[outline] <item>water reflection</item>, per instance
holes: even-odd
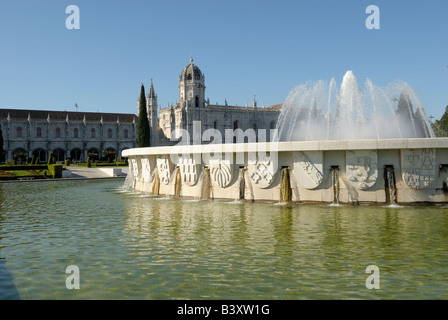
[[[179,299],[386,299],[390,298],[407,299],[448,299],[448,217],[446,207],[406,207],[400,208],[357,206],[323,206],[283,205],[239,202],[195,201],[172,199],[122,191],[120,182],[72,182],[59,183],[47,182],[40,184],[34,183],[0,184],[0,260],[4,260],[22,299]],[[71,264],[79,265],[82,274],[81,289],[76,292],[65,289],[65,267]],[[373,264],[381,269],[381,289],[374,291],[365,289],[366,267]]]
[[[250,203],[233,203],[153,199],[145,202],[145,206],[134,201],[126,209],[127,218],[125,234],[133,240],[134,255],[147,255],[146,267],[150,264],[150,257],[157,256],[161,264],[184,264],[199,280],[218,275],[222,286],[236,275],[241,276],[240,283],[234,283],[233,292],[248,286],[254,286],[251,294],[258,298],[265,288],[256,283],[270,283],[272,297],[302,297],[305,293],[315,297],[332,297],[331,290],[337,296],[347,294],[352,297],[369,298],[369,291],[363,287],[366,276],[365,269],[370,264],[380,265],[384,275],[392,277],[383,281],[384,286],[401,290],[411,285],[419,288],[421,296],[423,283],[412,280],[412,274],[419,273],[413,268],[438,268],[439,274],[448,275],[446,266],[423,259],[432,251],[442,252],[427,241],[428,237],[439,240],[439,244],[446,247],[447,233],[440,230],[439,219],[446,228],[446,217],[442,209],[361,207],[287,206]],[[421,214],[422,210],[429,210],[431,214]],[[199,288],[209,293],[209,287]],[[442,281],[439,285],[446,288]],[[182,280],[189,283],[187,278]]]

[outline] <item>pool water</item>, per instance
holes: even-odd
[[[448,299],[448,210],[446,206],[418,207],[341,206],[178,200],[123,191],[123,179],[0,183],[0,299],[208,299]],[[380,289],[367,289],[366,282],[371,274],[365,271],[371,264],[378,267],[376,282]],[[79,282],[79,289],[69,289],[73,276]],[[80,271],[76,273],[66,272],[67,266],[74,266]]]

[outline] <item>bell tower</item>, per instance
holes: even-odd
[[[185,67],[179,77],[179,101],[182,106],[187,108],[200,109],[205,107],[205,82],[204,75],[201,71],[193,62],[193,58],[191,56],[190,60],[190,64]]]

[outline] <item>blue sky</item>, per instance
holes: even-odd
[[[44,1],[0,0],[0,108],[6,108],[75,111],[75,102],[79,107],[78,111],[137,113],[137,100],[142,82],[148,90],[151,77],[162,108],[178,100],[178,76],[191,57],[205,74],[206,96],[212,102],[244,105],[246,100],[250,103],[255,93],[259,104],[263,103],[267,106],[284,102],[290,90],[298,84],[321,79],[329,82],[333,76],[339,85],[346,70],[353,70],[361,86],[368,77],[374,84],[383,87],[396,80],[403,80],[410,84],[423,103],[428,114],[440,119],[448,102],[448,22],[448,0],[417,1],[413,0],[341,0],[337,1],[301,0],[134,0]],[[368,30],[365,25],[367,6],[374,4],[380,8],[380,30]],[[77,5],[80,10],[80,30],[68,30],[65,25],[67,5]]]

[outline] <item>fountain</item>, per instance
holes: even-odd
[[[160,183],[160,179],[158,174],[158,170],[159,169],[155,168],[155,175],[153,184],[152,189],[152,194],[155,195],[159,195]],[[129,170],[130,172],[133,170]]]
[[[211,189],[210,174],[210,170],[208,167],[204,167],[203,170],[203,177],[201,187],[201,200],[209,200],[211,196]]]
[[[434,133],[420,101],[410,86],[403,81],[396,81],[384,89],[373,85],[372,81],[367,78],[364,91],[359,88],[357,79],[352,71],[347,71],[343,78],[338,95],[337,84],[333,78],[328,86],[324,81],[299,85],[291,91],[285,102],[277,124],[278,134],[280,141],[307,141],[405,138],[435,137]],[[394,102],[398,102],[398,108],[394,108]]]
[[[338,205],[339,203],[339,167],[335,166],[332,166],[330,170],[331,172],[332,183],[333,193],[333,204]]]
[[[239,179],[239,186],[237,194],[235,201],[244,200],[245,198],[246,183],[245,174],[245,169],[244,167],[240,167],[239,170],[238,181]]]
[[[152,188],[152,194],[163,194],[180,197],[180,189],[182,198],[218,199],[254,201],[262,201],[294,203],[317,203],[349,204],[382,203],[390,204],[447,203],[448,185],[446,169],[448,165],[448,138],[436,138],[426,115],[423,105],[411,87],[403,81],[396,81],[384,88],[377,87],[368,78],[361,87],[352,71],[346,71],[339,87],[334,78],[328,84],[322,80],[302,84],[291,90],[283,105],[277,124],[276,133],[269,142],[237,143],[220,144],[216,143],[128,149],[123,151],[122,156],[130,158],[130,171],[134,182],[125,182],[134,189],[144,192],[149,189],[144,178],[150,170],[157,168]],[[169,183],[176,179],[176,187],[172,188]]]
[[[182,187],[181,175],[180,171],[177,166],[177,170],[175,176],[175,180],[174,185],[175,183],[174,189],[175,187],[174,197],[176,198],[180,198],[181,196],[181,185]]]
[[[385,187],[386,203],[390,204],[391,205],[395,205],[396,203],[396,193],[395,178],[393,166],[385,166],[384,174],[385,176]]]
[[[281,169],[281,178],[280,199],[280,203],[290,203],[292,198],[292,192],[290,180],[290,171],[289,167],[285,167]]]

